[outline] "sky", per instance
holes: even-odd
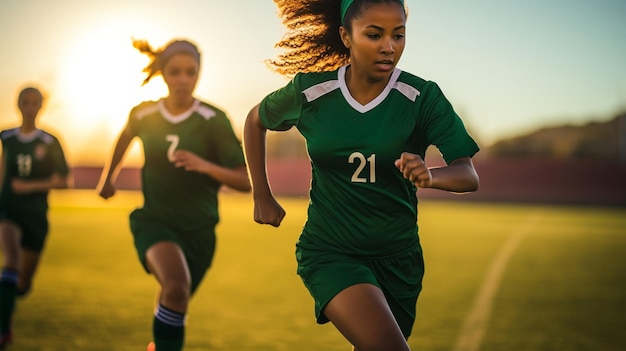
[[[131,38],[146,39],[156,48],[175,38],[187,38],[197,43],[202,53],[201,74],[195,96],[225,109],[240,136],[247,111],[267,94],[287,83],[286,79],[268,69],[263,60],[274,57],[280,52],[273,46],[285,32],[272,0],[221,1],[213,0],[109,0],[105,2],[73,0],[0,0],[0,129],[19,126],[20,116],[16,106],[17,94],[22,87],[34,84],[44,91],[46,102],[38,121],[40,127],[59,135],[71,164],[99,165],[110,156],[116,138],[127,120],[130,109],[141,101],[158,99],[168,92],[160,77],[142,87],[143,69],[149,60],[132,47]],[[501,139],[529,132],[541,127],[608,120],[626,108],[626,0],[532,0],[522,1],[476,0],[472,1],[446,0],[431,1],[405,0],[409,10],[407,25],[407,44],[398,68],[439,84],[479,144],[487,146]],[[139,147],[136,143],[126,160],[131,164],[138,161]]]

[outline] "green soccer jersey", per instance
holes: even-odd
[[[461,157],[472,156],[478,151],[478,146],[468,134],[461,120],[436,84],[397,69],[393,72],[387,86],[378,97],[366,105],[362,105],[351,97],[345,81],[346,66],[331,72],[298,74],[284,87],[270,94],[260,104],[260,116],[263,123],[269,130],[287,130],[294,125],[305,138],[312,167],[312,178],[307,221],[300,239],[300,245],[311,245],[329,250],[363,256],[393,254],[414,246],[417,241],[417,199],[415,186],[403,177],[393,163],[404,152],[416,153],[424,157],[428,145],[437,145],[447,163]]]
[[[242,148],[225,113],[212,105],[196,100],[191,109],[180,115],[174,116],[165,109],[163,100],[142,103],[131,110],[129,118],[129,128],[143,143],[145,161],[142,171],[142,185],[144,197],[144,206],[142,210],[163,222],[184,230],[202,229],[209,225],[214,225],[219,221],[218,212],[217,195],[221,184],[207,175],[175,167],[172,161],[173,153],[179,149],[189,151],[213,163],[229,168],[234,168],[245,164]]]
[[[36,180],[45,179],[56,173],[62,176],[67,176],[70,171],[61,146],[57,138],[41,129],[27,135],[21,134],[19,128],[9,129],[0,132],[0,138],[2,142],[4,158],[4,176],[0,196],[0,207],[11,211],[44,213],[48,208],[47,198],[48,192],[42,192],[18,195],[13,192],[11,184],[12,180],[16,178],[27,180]]]

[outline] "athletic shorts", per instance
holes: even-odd
[[[353,285],[365,283],[372,284],[380,288],[384,294],[391,310],[405,337],[409,338],[415,320],[417,300],[422,288],[422,280],[424,273],[424,264],[421,247],[418,245],[406,251],[386,257],[370,258],[355,257],[316,249],[304,248],[300,245],[296,245],[296,256],[298,264],[297,272],[306,287],[314,299],[317,323],[321,324],[330,322],[323,312],[325,307],[333,297],[343,290]]]
[[[49,229],[49,224],[46,212],[27,212],[7,211],[0,209],[0,220],[8,220],[16,224],[21,229],[21,247],[30,250],[37,252],[41,252],[44,248]]]
[[[182,250],[186,259],[191,278],[191,294],[195,292],[212,262],[214,256],[216,244],[215,225],[209,226],[204,231],[184,232],[173,227],[146,213],[141,209],[136,209],[130,215],[130,225],[138,257],[145,270],[149,273],[146,263],[146,253],[149,248],[156,243],[166,241],[176,243]]]

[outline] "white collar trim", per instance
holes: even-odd
[[[192,105],[189,109],[182,113],[177,115],[170,113],[165,106],[163,98],[158,101],[158,107],[163,117],[168,121],[174,124],[180,123],[184,121],[196,110],[197,110],[200,105],[200,100],[195,99]]]
[[[397,68],[394,69],[387,84],[383,90],[378,96],[368,103],[364,105],[361,104],[353,98],[348,89],[347,84],[345,78],[346,70],[347,66],[341,66],[338,71],[338,77],[340,89],[345,99],[351,107],[361,113],[365,113],[373,109],[381,103],[389,94],[391,90],[394,86],[401,72],[401,70]]]

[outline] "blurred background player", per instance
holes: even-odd
[[[155,51],[146,41],[134,41],[134,47],[151,58],[151,62],[144,70],[147,74],[144,84],[157,74],[161,74],[168,88],[169,95],[157,101],[144,102],[133,108],[117,142],[110,162],[102,174],[99,195],[106,199],[115,194],[114,183],[124,155],[131,141],[137,136],[142,141],[145,162],[142,171],[142,187],[144,206],[130,213],[130,225],[139,259],[147,272],[154,275],[160,286],[158,302],[153,321],[154,342],[147,347],[161,351],[181,350],[184,344],[185,320],[189,301],[212,262],[216,242],[215,227],[218,222],[218,192],[222,184],[240,191],[250,191],[250,186],[240,140],[235,135],[230,122],[225,113],[214,106],[195,98],[193,94],[198,80],[200,67],[200,53],[195,45],[186,40],[176,40]]]
[[[415,318],[416,302],[422,287],[424,265],[417,224],[417,188],[432,188],[455,192],[474,192],[478,186],[478,177],[471,160],[478,147],[437,85],[396,68],[405,47],[406,15],[403,0],[326,0],[304,1],[274,0],[289,32],[277,45],[286,50],[273,64],[278,73],[294,77],[286,86],[268,95],[249,112],[244,129],[244,147],[253,185],[254,219],[259,223],[279,226],[286,213],[272,194],[267,178],[265,144],[266,130],[287,130],[295,126],[304,137],[312,166],[312,177],[307,221],[296,245],[297,271],[315,301],[315,312],[318,323],[332,322],[357,351],[406,351]],[[424,161],[426,149],[432,144],[438,147],[447,163],[445,167],[429,168]]]
[[[0,244],[4,260],[0,277],[0,349],[12,341],[11,322],[17,295],[23,296],[31,289],[32,283],[45,243],[49,228],[47,215],[48,205],[48,193],[50,189],[67,188],[71,183],[70,171],[61,146],[57,138],[48,132],[37,128],[36,119],[42,107],[43,95],[37,88],[27,87],[20,92],[18,98],[18,107],[22,116],[21,126],[0,132],[0,138],[2,142],[2,161],[0,165]]]

